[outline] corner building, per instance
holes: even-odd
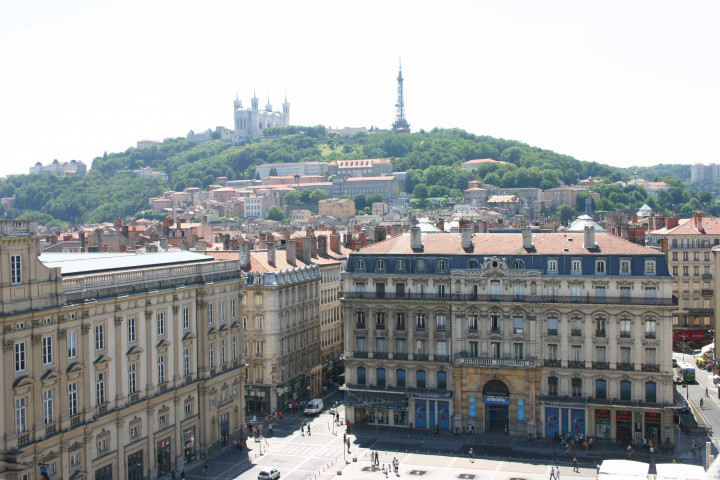
[[[614,439],[645,438],[663,440],[672,436],[673,378],[671,358],[673,301],[666,259],[661,253],[608,234],[598,234],[590,227],[582,233],[531,233],[529,228],[517,233],[474,234],[465,226],[459,234],[422,234],[416,225],[408,234],[393,237],[350,254],[344,279],[344,299],[347,418],[352,422],[419,428],[464,429],[471,424],[478,431],[497,431],[519,436],[553,436],[567,433]]]
[[[220,261],[190,252],[95,254],[62,253],[37,255],[39,238],[34,222],[1,220],[0,225],[0,287],[3,351],[0,361],[6,387],[0,397],[0,426],[5,433],[0,442],[0,475],[10,480],[40,479],[39,465],[44,463],[52,479],[155,479],[173,469],[180,472],[187,462],[197,461],[236,438],[244,422],[241,301],[245,280],[237,261]]]

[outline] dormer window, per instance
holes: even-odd
[[[404,271],[405,269],[405,260],[403,259],[397,259],[396,262],[396,269],[399,271]]]
[[[516,269],[524,269],[525,267],[525,265],[523,261],[519,259],[518,259],[513,262],[513,268]]]
[[[629,275],[631,271],[630,265],[630,261],[628,260],[621,260],[620,263],[620,274]]]
[[[582,272],[582,261],[578,259],[576,259],[571,261],[571,272],[574,274],[578,274]]]
[[[548,272],[557,273],[558,271],[558,261],[555,259],[549,259],[547,265],[547,270]]]
[[[437,264],[438,271],[442,271],[446,270],[447,266],[447,263],[445,259],[438,259]]]
[[[646,260],[645,263],[645,274],[648,275],[652,274],[653,276],[656,272],[656,262],[653,260]]]
[[[376,264],[376,270],[379,271],[384,271],[385,269],[385,263],[384,259],[377,259]]]
[[[425,271],[426,267],[426,263],[425,259],[418,259],[417,262],[417,270],[420,271]]]
[[[357,269],[360,271],[364,271],[366,267],[365,263],[365,259],[361,258],[359,259],[357,259]]]
[[[599,274],[603,274],[606,273],[606,262],[603,260],[597,260],[595,263],[595,272]]]
[[[479,264],[477,260],[476,259],[472,259],[468,261],[467,266],[468,269],[474,269],[478,268]]]

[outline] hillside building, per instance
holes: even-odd
[[[237,96],[233,103],[234,127],[233,144],[238,145],[250,141],[257,140],[263,137],[263,132],[266,128],[284,126],[289,126],[290,110],[290,104],[285,100],[282,105],[282,111],[273,111],[269,100],[263,111],[259,109],[259,99],[254,96],[251,100],[251,108],[247,109],[243,108],[241,100]]]

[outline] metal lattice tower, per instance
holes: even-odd
[[[397,80],[398,82],[398,97],[396,105],[396,119],[392,126],[394,131],[403,132],[410,132],[410,126],[405,118],[404,104],[403,83],[402,71],[400,62],[399,67],[399,72]]]

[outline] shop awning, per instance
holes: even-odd
[[[344,403],[347,406],[353,406],[369,408],[380,408],[398,410],[407,410],[406,395],[402,393],[377,392],[361,391],[355,391],[349,390],[345,396]]]

